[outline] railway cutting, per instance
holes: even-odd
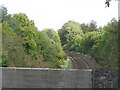
[[[94,60],[90,59],[92,60],[88,59],[85,58],[79,54],[77,54],[74,52],[67,52],[68,57],[69,59],[69,63],[70,69],[95,69],[97,66],[97,64]]]

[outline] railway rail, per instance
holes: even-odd
[[[95,69],[97,64],[91,60],[87,60],[85,59],[81,56],[73,52],[69,52],[69,54],[67,51],[68,58],[70,59],[69,64],[71,69]]]

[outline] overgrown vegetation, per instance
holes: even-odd
[[[34,21],[30,20],[29,19],[26,15],[26,14],[21,13],[12,15],[11,14],[7,14],[7,10],[5,7],[1,7],[2,15],[1,14],[0,16],[2,16],[2,20],[0,24],[1,26],[2,24],[2,56],[1,54],[2,59],[1,64],[6,67],[44,67],[57,68],[61,68],[61,65],[65,63],[61,61],[67,60],[66,59],[66,56],[62,48],[59,35],[53,30],[51,29],[47,29],[40,31],[39,32],[35,26]]]
[[[73,21],[67,22],[67,26],[66,23],[65,23],[62,28],[58,31],[63,45],[64,49],[71,51],[76,51],[85,54],[89,55],[97,61],[101,66],[101,67],[106,68],[117,68],[118,66],[118,22],[114,19],[112,19],[107,25],[102,28],[102,27],[97,28],[96,23],[84,24],[79,24]],[[68,41],[67,39],[71,36],[71,37]],[[73,30],[74,32],[71,31]],[[80,27],[81,25],[81,29]],[[84,31],[84,35],[83,33]],[[62,32],[62,36],[61,34]],[[68,29],[69,28],[71,29]],[[81,33],[78,33],[79,32]]]
[[[69,21],[64,24],[61,29],[58,30],[58,33],[56,32],[52,29],[45,29],[40,31],[39,32],[35,26],[34,21],[30,20],[29,19],[26,15],[26,14],[21,13],[12,15],[7,13],[7,9],[3,5],[0,9],[1,12],[0,15],[2,19],[0,23],[0,26],[2,26],[2,52],[0,52],[1,57],[0,64],[5,67],[41,67],[46,68],[44,67],[55,68],[67,68],[68,64],[67,57],[62,49],[72,51],[79,52],[83,54],[89,55],[97,61],[101,66],[101,67],[108,68],[117,68],[118,66],[118,22],[114,19],[111,20],[106,26],[102,27],[97,27],[97,23],[93,20],[88,24],[82,23],[84,24],[80,24],[77,22],[73,21]]]

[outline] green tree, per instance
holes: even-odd
[[[61,29],[58,30],[58,33],[60,37],[62,45],[64,45],[71,41],[74,37],[74,36],[79,35],[83,35],[83,32],[82,31],[79,23],[73,21],[69,21],[63,25]]]
[[[97,46],[96,49],[97,51],[95,56],[96,60],[102,64],[102,66],[107,67],[111,67],[113,68],[118,67],[118,63],[117,65],[118,59],[118,22],[116,21],[114,22],[108,23],[108,25],[103,28],[105,31],[103,35],[98,38],[96,46]]]
[[[27,53],[31,54],[32,56],[36,56],[37,52],[35,51],[37,50],[36,46],[37,48],[35,38],[37,30],[37,28],[35,26],[33,21],[28,19],[28,18],[25,14],[21,13],[18,14],[14,14],[13,19],[15,23],[16,29],[15,31],[19,37],[24,38],[25,44],[24,42],[24,46],[26,49]]]
[[[5,20],[8,13],[7,12],[7,8],[2,5],[1,7],[0,5],[0,22],[3,22]]]
[[[23,43],[21,39],[17,37],[16,33],[12,30],[13,29],[9,27],[8,23],[3,23],[3,25],[2,30],[3,28],[2,33],[2,66],[12,66],[10,67],[15,66],[27,66],[27,61],[25,61],[29,59],[28,58],[26,54],[22,45],[22,43]]]
[[[82,24],[80,24],[82,30],[84,34],[88,32],[89,32],[89,26],[84,23]]]
[[[2,64],[2,66],[11,67],[40,67],[44,68],[45,67],[50,68],[52,67],[59,68],[57,67],[61,68],[61,61],[65,60],[66,58],[65,54],[62,48],[59,35],[53,30],[51,29],[46,29],[42,31],[38,31],[36,27],[35,26],[34,21],[30,20],[29,19],[26,15],[26,14],[21,13],[12,15],[7,13],[3,15],[5,17],[1,23],[0,24],[2,27],[2,46],[3,44],[2,50],[2,54],[0,51],[0,55],[2,58],[2,62],[0,58],[0,64]],[[5,12],[8,10],[5,8],[3,8],[3,11]]]
[[[66,59],[66,57],[61,45],[60,38],[59,36],[54,30],[50,29],[46,29],[39,32],[38,40],[39,40],[37,44],[39,44],[37,45],[42,47],[38,47],[41,49],[40,53],[44,56],[44,60],[47,61],[52,62],[53,63],[53,67],[60,67],[61,64],[58,62],[62,60],[62,61]]]
[[[89,26],[89,32],[96,31],[97,31],[97,22],[93,20],[91,20]]]
[[[82,30],[84,34],[90,32],[99,30],[97,28],[97,22],[93,20],[91,20],[90,23],[86,24],[85,23],[81,24],[80,25]]]

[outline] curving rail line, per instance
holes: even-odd
[[[70,52],[68,53],[67,53],[70,60],[71,65],[70,66],[71,69],[94,69],[96,67],[94,63],[93,65],[93,62],[89,60],[90,61],[86,60],[80,56],[74,53],[75,52]]]

